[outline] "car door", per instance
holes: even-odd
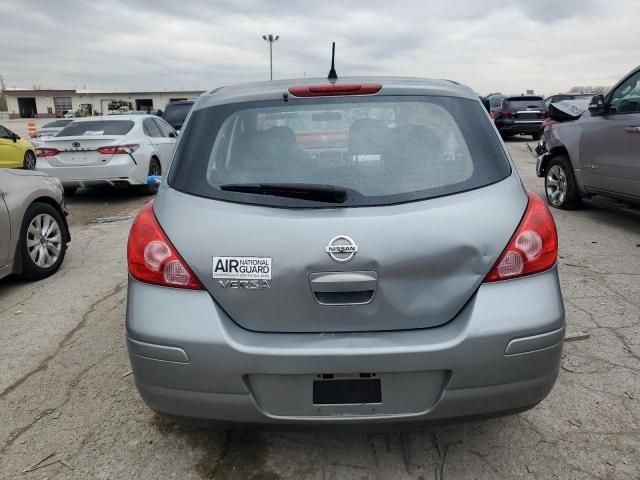
[[[23,165],[22,151],[17,142],[13,140],[11,131],[0,125],[0,168],[16,168]]]
[[[160,160],[162,172],[166,172],[168,164],[168,158],[166,154],[166,140],[159,128],[152,118],[146,118],[143,123],[144,131],[158,153]]]
[[[0,171],[0,268],[6,265],[9,260],[9,248],[11,231],[10,224],[10,220],[7,207],[4,198],[4,190],[7,186],[4,177],[6,174]]]
[[[161,143],[158,144],[160,152],[163,157],[163,171],[166,171],[173,156],[177,139],[177,132],[166,122],[159,118],[154,118],[153,120],[156,124],[162,135],[162,139],[158,139]]]
[[[583,176],[585,187],[598,191],[640,198],[640,69],[621,82],[606,98],[607,111],[604,115],[594,116],[585,120],[580,143],[580,166],[583,170]]]

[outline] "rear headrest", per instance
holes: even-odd
[[[286,126],[274,126],[265,131],[265,140],[270,143],[269,147],[286,148],[297,148],[297,142],[295,134],[293,130]]]
[[[422,125],[410,124],[396,127],[393,131],[392,140],[391,140],[395,147],[401,147],[402,145],[409,146],[413,148],[427,148],[435,150],[439,149],[441,144],[441,140],[437,133],[435,133],[433,129]]]
[[[363,118],[354,121],[351,126],[349,131],[348,146],[349,153],[353,155],[380,154],[386,141],[389,130],[383,121],[369,118]]]
[[[385,159],[394,162],[417,162],[421,164],[425,162],[429,159],[440,159],[442,143],[440,137],[431,128],[421,125],[409,124],[411,125],[401,125],[392,130],[386,149]]]

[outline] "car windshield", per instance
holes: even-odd
[[[42,128],[61,128],[66,126],[71,123],[72,120],[57,120],[44,124]]]
[[[348,97],[243,103],[209,107],[195,111],[180,143],[168,181],[174,188],[193,194],[236,202],[288,207],[328,206],[325,202],[338,200],[341,206],[383,205],[417,200],[464,191],[499,181],[509,175],[510,169],[506,156],[481,104],[477,101],[450,97],[420,96]]]
[[[543,99],[539,97],[516,97],[508,99],[509,108],[514,109],[521,109],[526,110],[530,108],[539,108],[544,110],[545,107]]]
[[[113,135],[126,135],[133,127],[135,122],[128,120],[94,120],[90,121],[76,121],[71,123],[57,134],[56,137],[75,136],[90,136]]]
[[[168,104],[163,115],[163,119],[169,122],[184,121],[190,110],[193,104],[190,103],[186,104]]]

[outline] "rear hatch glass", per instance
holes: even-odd
[[[58,133],[57,137],[86,136],[116,135],[118,136],[125,135],[134,127],[134,122],[129,120],[98,120],[94,121],[77,121],[70,124]]]
[[[545,110],[544,100],[540,97],[517,97],[508,99],[508,105],[511,110],[521,110],[536,109]]]
[[[64,127],[68,125],[73,121],[71,120],[57,120],[44,124],[42,128],[44,129],[47,128],[60,128]]]
[[[293,208],[387,205],[431,198],[465,191],[495,183],[509,175],[510,168],[504,152],[480,102],[461,98],[426,96],[369,96],[365,97],[337,97],[241,103],[210,107],[195,111],[180,143],[169,178],[170,185],[181,191],[201,196],[234,202]],[[335,188],[344,193],[335,195]]]

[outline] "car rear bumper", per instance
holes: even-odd
[[[537,404],[549,393],[557,378],[564,334],[564,311],[556,268],[543,273],[515,280],[482,285],[456,318],[443,326],[423,330],[332,334],[286,334],[250,332],[232,322],[206,292],[171,289],[144,284],[130,278],[127,314],[127,344],[137,387],[146,404],[154,410],[171,415],[228,422],[297,424],[438,421],[526,409]],[[313,403],[312,384],[323,376],[357,378],[362,374],[381,379],[382,401],[377,403],[338,405],[318,405]]]
[[[135,163],[129,155],[122,155],[112,159],[107,164],[101,165],[55,166],[48,162],[46,157],[41,157],[37,159],[36,170],[44,172],[51,176],[59,179],[65,187],[85,187],[103,184],[109,184],[117,186],[130,185],[145,185],[148,171],[148,163],[143,164],[139,159]]]
[[[501,132],[513,134],[529,134],[527,135],[542,133],[542,121],[532,121],[528,120],[524,121],[517,121],[505,122],[500,122],[497,126],[499,131]]]

